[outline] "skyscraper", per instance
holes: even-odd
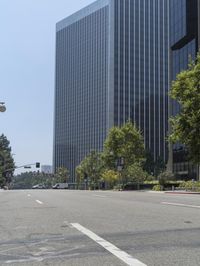
[[[182,70],[187,69],[189,62],[190,58],[194,60],[200,45],[200,0],[170,0],[170,32],[171,54],[170,58],[171,72],[171,80],[175,80],[178,73]],[[187,158],[187,152],[183,145],[179,143],[173,146],[172,157],[172,163],[173,171],[178,174],[185,176],[195,177],[197,168],[190,163]],[[170,111],[171,115],[176,115],[180,110],[180,106],[174,101],[169,105],[171,106]]]
[[[169,57],[169,2],[164,0],[99,0],[58,23],[56,27],[56,64],[55,97],[54,143],[53,162],[54,170],[61,165],[70,169],[73,180],[75,166],[92,150],[102,150],[104,141],[110,128],[115,125],[121,125],[129,119],[136,122],[143,133],[146,148],[150,150],[155,160],[160,156],[166,162],[167,156],[166,136],[168,129],[168,103],[169,71],[168,67]]]

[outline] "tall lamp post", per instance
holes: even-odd
[[[6,107],[4,102],[0,102],[0,112],[5,112],[6,111]]]

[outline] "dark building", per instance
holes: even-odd
[[[200,0],[170,0],[170,30],[171,54],[170,58],[171,74],[171,80],[175,80],[178,73],[182,70],[187,69],[189,62],[190,58],[194,60],[198,51],[200,43],[200,20]],[[173,146],[171,165],[173,171],[183,177],[185,176],[195,178],[197,174],[197,168],[188,161],[187,156],[187,152],[183,145],[178,143]],[[180,111],[180,107],[174,100],[170,105],[170,114],[175,115]]]
[[[74,169],[91,150],[102,150],[104,141],[110,128],[115,125],[121,125],[129,119],[135,122],[143,132],[146,148],[150,150],[155,160],[161,158],[167,162],[168,152],[166,142],[166,137],[168,129],[168,116],[169,62],[169,1],[163,0],[99,0],[58,23],[56,29],[56,64],[55,97],[54,143],[53,162],[54,170],[61,165],[71,169],[71,175],[74,181]]]

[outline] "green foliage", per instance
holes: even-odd
[[[63,167],[59,167],[58,169],[57,167],[56,175],[58,183],[64,183],[69,182],[69,172],[67,168]]]
[[[82,181],[83,183],[85,175],[88,179],[88,184],[90,188],[95,188],[100,185],[99,184],[101,176],[101,174],[104,168],[104,164],[102,158],[102,154],[98,152],[94,151],[91,151],[82,161],[79,166],[76,167],[76,178],[78,185],[79,186]]]
[[[170,120],[172,127],[172,133],[169,138],[172,143],[179,142],[185,145],[189,152],[189,156],[194,163],[200,163],[200,53],[198,53],[196,63],[191,63],[188,69],[178,74],[176,79],[173,83],[170,93],[171,98],[175,100],[180,104],[181,110],[179,114],[172,118]]]
[[[170,181],[173,181],[175,178],[174,174],[170,172],[166,171],[164,172],[162,172],[158,177],[158,179],[159,185],[164,186]]]
[[[183,183],[185,181],[179,180],[175,180],[173,181],[169,181],[168,180],[167,185],[179,185]],[[155,185],[159,184],[159,181],[157,180],[148,180],[144,181],[144,184],[151,184]]]
[[[160,157],[159,156],[155,162],[154,159],[152,155],[148,150],[145,155],[146,160],[143,162],[142,167],[149,175],[153,175],[157,177],[158,175],[166,169],[166,165],[162,158]]]
[[[116,169],[116,161],[122,156],[121,152],[121,148],[123,137],[122,133],[119,127],[115,127],[111,128],[107,137],[104,143],[103,158],[104,161],[107,168],[110,169]]]
[[[106,183],[108,187],[109,188],[113,188],[119,181],[119,173],[113,170],[105,170],[102,175],[102,178]]]
[[[6,181],[5,177],[3,175],[1,167],[0,169],[0,187],[3,187],[5,185]]]
[[[165,171],[166,167],[166,165],[162,158],[160,157],[158,157],[156,161],[154,163],[154,176],[156,176],[156,177],[164,171]]]
[[[164,188],[160,185],[154,185],[152,190],[155,191],[162,191],[163,189]]]
[[[155,164],[154,159],[152,155],[149,151],[146,151],[145,154],[145,159],[147,159],[143,161],[142,166],[142,167],[147,173],[152,174],[154,173]]]
[[[123,158],[124,162],[124,167],[125,169],[129,167],[131,165],[135,163],[140,162],[145,159],[144,158],[144,146],[143,139],[141,133],[136,127],[134,124],[129,121],[121,127],[114,127],[110,129],[107,139],[105,141],[104,146],[103,157],[105,164],[108,169],[116,169],[116,162],[119,158]]]
[[[11,152],[10,142],[7,140],[6,136],[2,134],[0,137],[0,187],[10,183],[11,182],[15,166],[13,158]]]
[[[132,165],[131,165],[127,168],[127,172],[126,174],[128,181],[128,182],[132,182],[143,183],[146,179],[147,181],[148,176],[149,176],[147,172],[144,171],[140,165],[141,164],[136,163]]]
[[[179,188],[189,191],[191,191],[200,192],[200,181],[186,181],[182,182],[179,186]]]
[[[31,189],[34,185],[38,184],[42,184],[47,188],[51,188],[53,184],[59,183],[59,181],[55,175],[51,174],[46,174],[38,172],[25,172],[27,173],[22,173],[13,177],[12,183],[11,186],[12,189]]]
[[[82,166],[80,165],[78,165],[75,170],[76,178],[77,188],[80,188],[80,184],[84,181],[84,170]]]

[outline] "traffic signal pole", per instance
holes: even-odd
[[[20,168],[28,168],[34,165],[37,167],[35,168],[40,168],[40,163],[39,162],[35,162],[37,163],[28,164],[16,167],[8,169],[3,172],[6,172],[13,171]]]

